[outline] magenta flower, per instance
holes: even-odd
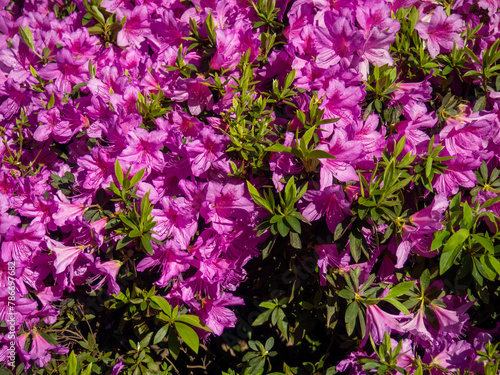
[[[394,315],[387,313],[379,308],[377,305],[366,305],[366,334],[361,342],[360,347],[364,346],[370,334],[377,345],[381,343],[386,332],[388,333],[395,332],[404,333],[404,331],[401,327],[401,319],[408,319],[412,317],[412,315]]]
[[[427,48],[431,57],[434,58],[441,52],[450,52],[455,44],[458,49],[462,49],[464,42],[459,34],[464,30],[463,22],[459,14],[452,14],[448,18],[442,6],[438,6],[435,10],[431,17],[429,23],[422,20],[417,23],[415,27],[422,39],[427,40]]]
[[[114,260],[103,262],[100,261],[100,258],[96,258],[94,266],[96,267],[90,272],[95,272],[95,275],[93,277],[89,278],[88,283],[90,284],[96,281],[98,282],[91,286],[92,290],[97,290],[101,288],[108,281],[108,293],[111,294],[118,295],[120,292],[120,288],[116,281],[116,277],[121,266],[122,262]]]
[[[118,12],[120,21],[125,16],[127,17],[123,28],[118,32],[117,39],[117,44],[122,47],[126,47],[129,45],[137,47],[135,48],[140,48],[140,44],[150,35],[150,25],[148,8],[144,5],[136,6],[130,11],[127,9],[120,8]]]
[[[235,24],[233,29],[226,28],[224,29],[216,29],[217,49],[210,63],[210,68],[215,70],[224,69],[229,69],[235,67],[239,62],[242,54],[250,48],[250,61],[254,60],[258,54],[260,43],[253,33],[249,24],[242,20],[240,20]]]
[[[434,257],[438,251],[430,251],[434,233],[444,228],[443,220],[445,211],[448,208],[449,202],[444,194],[436,195],[431,205],[410,216],[409,220],[410,224],[404,224],[402,230],[402,241],[399,245],[396,252],[397,258],[396,268],[402,268],[408,258],[410,251],[425,257]]]
[[[340,185],[332,185],[320,190],[308,190],[304,196],[302,204],[304,207],[301,212],[304,217],[310,221],[314,221],[326,216],[326,222],[329,229],[333,234],[337,226],[346,216],[350,216],[350,204],[345,198],[345,193]]]
[[[65,348],[59,345],[51,345],[44,339],[42,335],[34,331],[32,338],[32,344],[31,348],[29,352],[30,358],[42,369],[51,359],[51,355],[48,351],[52,351],[58,354],[64,354],[68,352],[70,348]]]
[[[400,325],[405,332],[409,332],[413,336],[417,343],[426,345],[426,343],[434,341],[437,334],[436,330],[433,329],[432,326],[427,326],[425,323],[425,316],[424,309],[419,309],[416,314],[414,314],[413,318],[406,322]]]
[[[21,223],[21,219],[17,216],[11,215],[6,212],[10,209],[8,200],[8,196],[5,194],[0,194],[0,235],[5,235],[9,230],[11,226],[17,227],[17,225]]]
[[[325,188],[333,184],[335,178],[342,182],[353,181],[357,181],[359,178],[352,164],[361,154],[363,150],[362,146],[359,142],[348,140],[346,132],[341,129],[336,129],[329,143],[325,144],[321,144],[318,148],[328,152],[336,158],[334,159],[320,159],[321,165],[320,178],[321,188]]]
[[[71,53],[66,47],[56,53],[56,62],[48,64],[38,72],[39,76],[47,80],[53,80],[57,91],[64,93],[66,92],[71,93],[72,89],[72,85],[84,82],[88,77],[88,59],[82,58],[75,59]]]
[[[90,155],[85,155],[78,158],[77,163],[82,170],[81,177],[83,179],[82,184],[83,188],[95,191],[100,187],[104,187],[108,185],[111,180],[111,174],[113,170],[113,164],[108,152],[99,147],[95,147],[90,151]]]
[[[187,100],[189,110],[192,115],[199,115],[204,109],[211,110],[214,103],[213,96],[208,86],[203,82],[214,83],[212,79],[194,78],[183,79],[179,78],[176,83],[176,89],[173,90],[171,97],[172,100],[178,102],[183,102]]]
[[[161,130],[157,130],[149,132],[146,129],[138,128],[128,133],[128,146],[124,149],[119,157],[120,160],[125,162],[123,165],[124,168],[132,167],[131,174],[135,174],[141,169],[145,167],[148,173],[152,170],[160,171],[163,169],[165,162],[161,149],[167,134]]]
[[[25,228],[13,227],[6,233],[5,240],[1,245],[1,257],[4,262],[7,262],[13,260],[19,262],[30,261],[35,254],[35,253],[40,251],[39,246],[46,232],[45,227],[41,222],[34,222],[33,224]]]
[[[318,254],[319,258],[317,263],[319,268],[320,280],[320,285],[325,286],[326,284],[326,280],[325,275],[328,274],[328,267],[331,267],[335,269],[342,268],[348,266],[351,259],[349,250],[345,250],[339,254],[335,244],[330,244],[326,245],[316,245],[316,251]]]
[[[197,221],[194,215],[189,209],[189,204],[184,197],[173,198],[168,196],[160,199],[161,209],[153,209],[152,215],[154,216],[157,224],[153,230],[158,234],[154,236],[160,240],[164,240],[168,237],[171,238],[179,244],[181,248],[186,249],[188,246],[197,229]]]
[[[201,176],[211,168],[214,167],[229,172],[227,160],[224,153],[226,141],[226,137],[222,135],[216,135],[214,131],[210,128],[206,127],[199,133],[198,139],[188,144],[187,149],[191,165],[192,172],[194,176]]]
[[[429,304],[432,310],[434,315],[439,323],[439,333],[450,333],[455,336],[459,336],[462,332],[464,325],[468,319],[468,316],[465,314],[461,314],[456,311],[447,309],[442,307],[437,304]]]
[[[149,268],[160,266],[161,274],[160,278],[154,283],[162,287],[167,286],[171,280],[190,268],[190,263],[193,259],[193,255],[185,251],[179,250],[179,245],[172,241],[170,241],[154,250],[153,256],[144,258],[137,266],[137,271],[142,272]]]
[[[59,242],[52,240],[47,241],[47,246],[55,255],[55,259],[53,264],[55,269],[56,274],[63,273],[70,267],[70,273],[74,272],[73,271],[73,267],[79,255],[83,253],[84,250],[82,246],[66,246]]]
[[[237,321],[237,319],[233,311],[227,308],[226,306],[233,305],[243,305],[244,303],[243,299],[239,297],[236,297],[228,293],[223,293],[221,297],[215,300],[213,299],[204,299],[202,309],[198,313],[202,320],[214,333],[216,335],[220,336],[225,328],[234,327]]]
[[[335,15],[332,11],[325,11],[324,16],[323,25],[316,28],[316,47],[319,52],[316,61],[319,67],[327,68],[338,63],[343,59],[349,62],[354,59],[355,53],[360,51],[364,42],[364,38],[362,32],[357,30],[351,23],[347,17]]]
[[[208,183],[206,200],[203,204],[200,213],[205,220],[212,223],[212,227],[219,233],[226,233],[234,227],[235,221],[244,220],[249,218],[249,213],[253,212],[254,208],[253,203],[245,196],[245,186],[242,182],[238,183],[233,182],[223,185],[217,182],[212,181]]]
[[[53,218],[55,223],[59,226],[65,225],[68,221],[73,221],[80,217],[85,212],[86,208],[84,204],[75,204],[71,203],[61,191],[58,191],[57,199],[59,197],[58,205],[58,209]]]

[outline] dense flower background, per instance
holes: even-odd
[[[359,374],[496,374],[500,363],[498,313],[500,302],[500,169],[500,4],[495,0],[337,0],[223,0],[94,0],[0,1],[0,239],[0,358],[5,364],[1,373],[74,374],[186,374],[190,373]]]

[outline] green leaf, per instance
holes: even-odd
[[[168,324],[163,326],[156,332],[156,333],[153,340],[153,344],[156,344],[162,341],[167,334],[168,332],[169,326]]]
[[[472,234],[471,236],[480,244],[491,254],[494,254],[494,247],[493,243],[490,239],[478,234]]]
[[[262,197],[257,189],[247,180],[247,187],[251,196],[255,203],[262,207],[266,209],[270,212],[273,213],[272,209],[268,202],[262,198]]]
[[[34,47],[34,42],[32,34],[28,26],[27,26],[23,29],[20,24],[19,27],[19,31],[21,38],[26,45],[33,51],[35,52]]]
[[[486,105],[486,96],[483,96],[477,100],[473,108],[473,112],[477,112],[485,109]]]
[[[463,206],[463,225],[466,229],[470,230],[472,228],[473,220],[473,214],[472,210],[467,202],[465,202]]]
[[[336,157],[325,151],[316,149],[308,153],[307,156],[308,159],[319,159],[323,158],[328,159],[335,159]]]
[[[433,235],[435,236],[432,242],[431,247],[431,251],[433,251],[441,247],[445,239],[447,239],[450,233],[449,231],[444,230],[444,231],[436,233]]]
[[[118,159],[116,159],[115,164],[115,175],[117,179],[121,186],[123,186],[123,182],[124,176],[123,171],[119,163]]]
[[[411,289],[414,284],[414,281],[404,281],[406,282],[401,282],[395,286],[394,286],[390,289],[388,294],[383,298],[384,300],[389,299],[403,295]]]
[[[401,311],[406,315],[410,314],[409,310],[400,302],[397,299],[393,298],[388,298],[390,299],[385,299],[383,300],[390,303],[394,306]]]
[[[430,273],[429,269],[425,269],[422,273],[420,279],[420,284],[421,292],[423,295],[428,288],[430,284]]]
[[[301,225],[299,220],[292,216],[285,216],[285,219],[293,230],[297,233],[301,234]]]
[[[266,152],[285,152],[290,153],[291,151],[291,147],[287,147],[280,144],[275,144],[271,146],[270,146],[265,149]]]
[[[71,351],[71,352],[68,358],[68,375],[76,375],[77,373],[77,362],[76,357],[74,351]]]
[[[285,224],[283,220],[279,220],[276,225],[278,230],[278,231],[282,237],[286,237],[288,235],[289,231],[290,228]]]
[[[499,202],[500,202],[500,195],[497,196],[489,199],[481,205],[480,210],[487,208]]]
[[[292,231],[288,234],[290,234],[290,243],[293,248],[298,249],[302,249],[302,243],[300,237],[301,236],[297,233]]]
[[[138,230],[138,228],[136,224],[134,223],[122,213],[120,213],[119,216],[120,220],[126,225],[130,228],[133,229]]]
[[[116,248],[116,249],[120,249],[124,247],[135,240],[136,239],[126,236],[124,237],[118,241]]]
[[[288,203],[294,203],[295,201],[296,193],[296,189],[294,177],[292,176],[288,181],[286,185],[284,190],[285,192],[285,201]]]
[[[347,289],[343,289],[337,294],[342,298],[348,300],[354,299],[355,297],[355,293]]]
[[[496,272],[497,275],[500,275],[500,261],[493,256],[489,254],[487,254],[484,258],[483,264],[493,271]]]
[[[404,136],[399,140],[394,149],[393,155],[396,159],[398,157],[403,150],[406,142],[406,135],[402,135]]]
[[[270,310],[267,310],[262,313],[253,321],[252,326],[259,326],[268,321],[270,316],[273,311],[273,309],[268,309]]]
[[[360,233],[358,232],[351,232],[349,236],[350,250],[352,255],[355,262],[358,262],[361,256],[362,248],[362,240],[360,237]]]
[[[455,259],[459,253],[465,240],[469,237],[469,232],[466,228],[462,228],[451,236],[445,245],[442,252],[440,262],[440,273],[443,274],[451,267]]]
[[[158,296],[151,296],[150,299],[159,306],[164,313],[169,317],[172,317],[172,307],[164,297]]]
[[[198,353],[199,345],[199,338],[197,334],[194,330],[194,329],[184,323],[174,322],[175,328],[182,339],[196,354]]]
[[[181,322],[195,327],[200,328],[208,332],[212,332],[211,329],[206,326],[202,324],[199,317],[195,315],[180,315],[182,316],[178,316],[175,320],[177,322]]]
[[[151,241],[145,236],[141,237],[141,243],[144,249],[148,254],[152,255],[153,253],[153,249]]]
[[[142,169],[134,175],[132,179],[130,181],[130,187],[132,187],[134,186],[141,180],[145,173],[145,169],[146,168]]]
[[[304,155],[305,153],[306,155],[307,148],[314,134],[315,130],[316,127],[314,126],[312,127],[305,132],[300,141],[300,145],[299,146]]]
[[[359,307],[357,303],[353,302],[348,305],[345,315],[345,320],[347,333],[349,336],[353,333],[356,326],[356,319],[358,315]]]
[[[173,358],[176,361],[180,353],[180,344],[178,338],[179,337],[175,334],[174,330],[169,330],[168,337],[168,347],[169,353]]]

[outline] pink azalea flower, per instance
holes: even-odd
[[[346,250],[340,253],[339,255],[335,244],[329,244],[327,245],[316,245],[316,251],[318,254],[319,258],[317,263],[319,268],[320,278],[320,285],[325,286],[326,284],[326,280],[325,275],[328,274],[328,267],[331,267],[335,269],[342,268],[348,266],[350,261],[350,251]]]
[[[333,184],[335,178],[342,182],[353,181],[358,181],[359,178],[352,164],[361,154],[363,149],[362,145],[356,141],[348,140],[346,131],[340,129],[336,129],[329,143],[325,144],[321,144],[317,147],[335,156],[335,159],[320,159],[321,164],[320,179],[321,188],[323,189]]]
[[[431,57],[434,58],[441,52],[450,52],[455,44],[458,49],[462,49],[464,42],[459,34],[464,30],[463,21],[459,14],[453,14],[448,17],[444,11],[443,7],[439,6],[435,10],[431,17],[429,23],[422,20],[417,23],[415,27],[422,39],[427,40],[427,48]]]
[[[80,246],[66,246],[59,242],[52,240],[48,240],[47,245],[48,249],[52,251],[55,255],[55,259],[53,264],[55,269],[56,275],[65,272],[69,267],[72,274],[73,267],[79,255],[83,253],[84,249]]]
[[[478,181],[474,172],[481,164],[481,160],[471,157],[457,155],[454,159],[448,160],[444,162],[448,167],[443,173],[435,176],[432,185],[436,190],[439,193],[449,196],[457,194],[460,186],[468,188],[473,188]]]
[[[16,227],[21,223],[21,219],[17,216],[11,215],[6,212],[10,209],[8,199],[8,195],[0,193],[0,235],[5,235],[9,230],[10,226]]]
[[[401,320],[412,318],[412,315],[393,315],[385,312],[376,305],[366,305],[366,334],[360,343],[360,347],[364,346],[370,334],[377,345],[381,343],[386,332],[388,333],[395,332],[404,333],[404,331],[401,327]]]
[[[436,304],[429,304],[432,310],[434,315],[439,323],[439,333],[450,333],[456,336],[461,335],[464,325],[468,320],[468,316],[465,314],[461,314],[456,311],[447,309],[440,306]]]
[[[160,266],[161,276],[155,283],[161,287],[166,287],[170,282],[170,281],[178,276],[183,272],[190,268],[190,263],[193,259],[193,255],[185,251],[179,250],[179,245],[172,241],[170,241],[165,244],[155,249],[153,255],[145,258],[137,264],[137,271],[142,272],[149,268]]]
[[[195,116],[200,114],[204,109],[211,110],[214,103],[213,96],[208,86],[202,82],[214,83],[213,79],[193,78],[189,78],[185,79],[179,78],[176,83],[176,89],[173,90],[171,97],[172,100],[178,102],[183,102],[187,100],[188,108],[191,114]]]
[[[128,146],[124,149],[119,157],[120,160],[125,162],[121,167],[128,169],[128,166],[132,166],[131,174],[135,174],[145,166],[148,173],[152,170],[160,171],[163,169],[165,162],[163,154],[161,151],[166,135],[163,131],[157,130],[149,132],[146,129],[138,128],[128,133]]]
[[[243,220],[248,219],[249,215],[254,209],[254,204],[245,196],[245,185],[241,182],[238,183],[232,182],[223,185],[217,182],[212,181],[208,183],[206,200],[203,204],[200,213],[202,217],[204,217],[207,222],[211,222],[213,229],[220,233],[226,233],[233,228],[236,220]]]
[[[15,301],[9,300],[10,295],[7,288],[2,288],[0,291],[0,321],[5,322],[9,321],[13,323],[16,328],[18,328],[23,325],[27,317],[31,315],[36,312],[37,308],[37,302],[25,297],[20,297],[17,290],[15,296]],[[14,314],[12,317],[10,308],[8,307],[14,305]]]
[[[197,312],[204,323],[213,331],[215,335],[220,336],[225,328],[230,328],[235,326],[237,319],[233,311],[227,308],[226,306],[233,305],[243,305],[244,303],[243,299],[239,297],[236,297],[228,293],[223,293],[221,297],[217,299],[204,299],[202,309]]]
[[[117,44],[122,47],[126,47],[130,45],[140,48],[140,44],[150,35],[150,25],[148,8],[143,5],[141,6],[136,6],[131,10],[120,8],[118,12],[118,17],[120,21],[126,16],[126,21],[122,29],[118,32],[117,39]]]
[[[77,163],[82,170],[81,177],[82,175],[82,188],[89,189],[94,191],[101,187],[107,187],[111,181],[111,176],[114,167],[109,153],[100,147],[96,147],[90,150],[90,155],[85,155],[78,158]]]
[[[29,113],[28,107],[31,102],[32,98],[32,93],[18,83],[13,80],[14,79],[8,78],[4,85],[0,86],[0,96],[3,100],[2,104],[0,104],[0,120],[8,120],[17,113],[22,108]]]
[[[52,345],[47,342],[43,337],[43,336],[35,331],[32,337],[32,345],[29,354],[31,359],[34,360],[35,364],[41,368],[43,368],[51,359],[51,355],[48,351],[52,351],[58,354],[64,354],[68,352],[70,348],[65,348],[59,345]]]
[[[1,257],[4,262],[7,262],[12,260],[19,262],[30,261],[36,252],[40,251],[39,246],[46,232],[45,227],[41,222],[35,222],[26,228],[11,227],[11,229],[6,233],[5,240],[1,245]]]
[[[175,198],[167,197],[163,197],[160,201],[162,209],[153,209],[152,215],[154,216],[157,224],[153,230],[158,234],[154,236],[160,240],[163,240],[170,237],[179,244],[181,248],[187,248],[197,229],[197,221],[193,213],[189,211],[188,207],[189,205],[185,198],[181,197]]]
[[[74,221],[84,213],[87,207],[83,204],[74,204],[69,201],[60,190],[57,193],[57,198],[59,198],[58,204],[58,208],[57,212],[53,216],[55,222],[59,227],[65,224],[69,221]]]
[[[316,30],[316,47],[319,52],[316,61],[319,67],[325,68],[337,64],[343,59],[350,62],[354,57],[356,52],[360,51],[364,42],[364,38],[362,32],[357,30],[351,23],[348,17],[334,15],[334,12],[326,11],[324,14],[323,26],[319,26]]]
[[[229,69],[234,67],[238,64],[242,54],[250,48],[250,61],[253,61],[257,57],[259,49],[260,43],[259,41],[252,32],[250,25],[243,20],[239,20],[232,29],[227,28],[223,29],[216,29],[217,49],[210,63],[210,68],[215,70],[224,69]]]
[[[404,224],[402,230],[402,241],[399,245],[396,252],[397,258],[396,268],[402,268],[408,258],[410,251],[425,257],[434,257],[438,251],[430,251],[434,233],[444,228],[443,220],[445,211],[448,207],[449,203],[445,195],[439,194],[435,196],[431,205],[410,216],[409,221],[412,225]]]
[[[91,286],[92,290],[98,290],[103,286],[105,282],[108,282],[108,293],[111,294],[118,295],[120,292],[120,288],[116,281],[116,277],[121,266],[122,262],[114,260],[103,262],[100,261],[100,258],[97,258],[94,265],[96,267],[90,272],[95,272],[95,275],[88,280],[89,284],[101,278],[97,283]]]
[[[303,198],[303,202],[300,204],[305,207],[301,211],[303,216],[310,221],[314,221],[326,216],[326,222],[329,229],[333,234],[337,226],[346,216],[350,216],[350,204],[345,198],[345,193],[340,185],[332,185],[320,190],[311,190],[307,191]]]
[[[187,149],[191,165],[192,172],[194,176],[198,177],[202,175],[212,167],[215,167],[229,172],[224,152],[227,137],[222,135],[216,135],[214,131],[210,128],[205,127],[199,134],[199,138],[195,140],[187,145]]]
[[[413,335],[417,342],[421,344],[425,344],[434,341],[437,333],[432,327],[425,324],[425,315],[423,309],[419,309],[412,319],[402,324],[401,325],[401,329]]]
[[[48,64],[37,72],[39,76],[47,80],[53,80],[57,91],[65,93],[66,92],[71,93],[73,85],[86,81],[88,78],[88,59],[82,58],[74,59],[71,53],[66,47],[56,53],[56,62]]]

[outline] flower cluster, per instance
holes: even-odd
[[[289,257],[313,256],[317,261],[316,284],[328,297],[343,333],[355,343],[336,369],[354,374],[370,373],[381,360],[369,345],[403,346],[395,364],[398,372],[483,372],[479,354],[499,332],[480,310],[490,299],[497,300],[500,207],[498,169],[500,162],[500,82],[497,78],[500,58],[500,18],[496,2],[466,0],[453,2],[372,0],[225,1],[28,0],[22,6],[4,0],[0,12],[0,156],[2,160],[0,171],[0,319],[5,322],[9,301],[14,302],[17,356],[26,368],[47,366],[53,354],[67,354],[70,349],[46,333],[63,318],[62,302],[79,294],[122,296],[138,280],[174,306],[200,318],[199,336],[220,335],[238,322],[232,306],[246,304],[238,293],[238,286],[252,276],[244,267],[263,252],[268,259],[278,256],[284,246]],[[15,263],[15,300],[8,299],[8,265]],[[7,328],[1,326],[0,360],[8,357]],[[123,366],[121,358],[113,363],[116,374]],[[144,315],[156,305],[145,300]]]

